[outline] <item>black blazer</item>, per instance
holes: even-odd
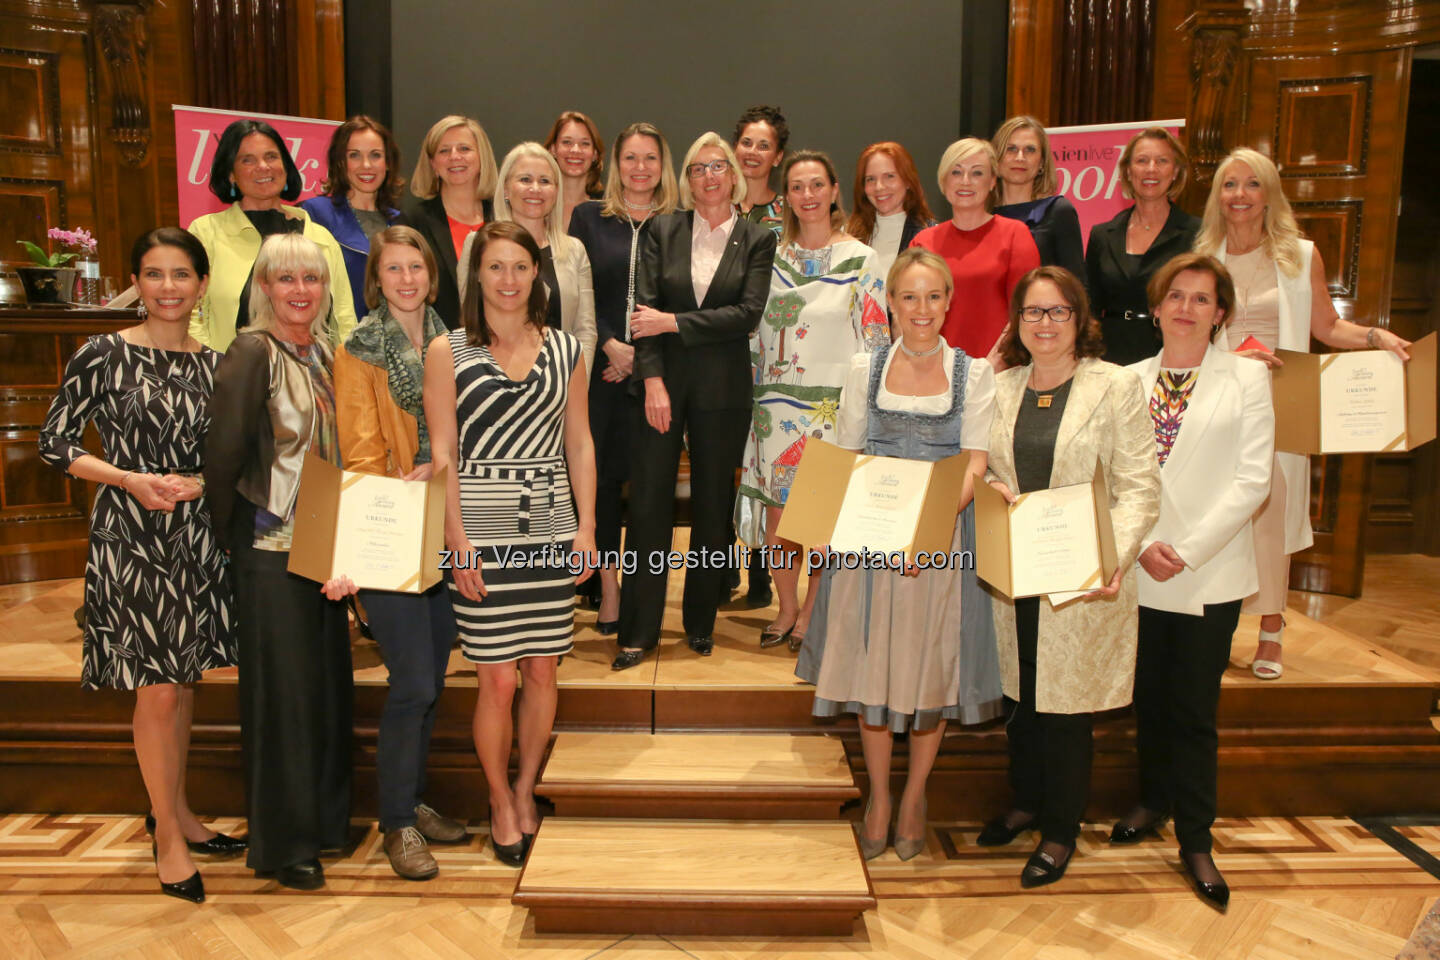
[[[1158,350],[1160,341],[1149,316],[1150,308],[1146,287],[1157,270],[1172,257],[1191,250],[1200,227],[1200,219],[1189,215],[1172,202],[1166,222],[1138,263],[1125,250],[1127,229],[1134,207],[1127,208],[1108,221],[1092,226],[1086,256],[1087,290],[1094,315],[1099,318],[1106,347],[1105,359],[1123,365],[1149,358]],[[1144,316],[1127,320],[1124,315],[1127,310]]]
[[[916,235],[921,231],[935,225],[936,221],[932,220],[925,220],[915,216],[907,216],[904,224],[898,249],[902,252],[910,247]]]
[[[636,339],[631,391],[643,397],[644,378],[662,376],[675,409],[692,398],[697,410],[751,409],[753,389],[748,339],[756,329],[768,299],[776,238],[769,228],[738,217],[729,242],[701,305],[695,302],[691,272],[692,210],[658,217],[642,241],[636,278],[635,303],[677,315],[678,332]]]
[[[1041,265],[1064,267],[1084,283],[1086,270],[1083,238],[1081,234],[1078,214],[1072,203],[1062,195],[1052,195],[1047,202],[1015,204],[995,207],[993,213],[1026,223],[1039,252]]]
[[[434,306],[447,327],[452,330],[461,326],[459,289],[457,276],[458,264],[447,216],[439,193],[434,197],[422,200],[407,194],[399,222],[415,228],[430,245],[439,269],[437,296]],[[482,205],[483,217],[487,223],[494,219],[492,202],[487,198]]]

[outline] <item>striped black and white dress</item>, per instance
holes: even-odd
[[[452,585],[451,591],[464,657],[476,663],[510,662],[524,657],[564,655],[572,648],[575,573],[566,566],[577,527],[564,455],[564,422],[570,375],[582,354],[578,340],[567,332],[548,330],[534,366],[523,380],[511,380],[486,347],[470,345],[463,329],[448,333],[456,375],[460,502],[464,528],[480,559],[487,596],[478,604],[465,599]]]

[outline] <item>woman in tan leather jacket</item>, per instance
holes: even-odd
[[[205,474],[215,532],[230,554],[236,595],[240,707],[250,834],[249,867],[292,888],[313,890],[324,884],[319,852],[343,847],[347,838],[351,788],[352,671],[346,613],[336,581],[322,587],[287,571],[301,469],[307,451],[340,465],[328,318],[331,277],[326,257],[313,242],[295,233],[268,237],[256,261],[249,299],[249,327],[235,339],[216,370]]]
[[[425,353],[432,340],[447,331],[434,306],[438,276],[433,253],[419,233],[408,226],[394,226],[373,235],[365,269],[364,296],[370,312],[335,356],[334,377],[340,448],[345,469],[413,480],[429,480],[432,472],[429,436],[421,400]],[[381,649],[391,685],[379,724],[376,764],[384,848],[395,872],[404,879],[423,880],[435,876],[439,868],[428,848],[428,842],[455,843],[468,838],[464,823],[442,816],[423,802],[430,734],[457,630],[448,588],[442,581],[421,595],[368,589],[360,593],[372,633]]]

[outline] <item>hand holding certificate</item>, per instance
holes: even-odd
[[[1098,464],[1093,482],[1039,490],[1017,496],[1010,504],[1000,492],[985,484],[976,487],[977,569],[979,576],[1012,598],[1049,594],[1056,605],[1094,591],[1108,590],[1118,566],[1103,471]]]
[[[296,505],[293,543],[287,570],[325,584],[344,576],[358,588],[421,593],[440,580],[439,551],[443,541],[445,472],[420,482],[342,470],[313,455],[307,455]]]

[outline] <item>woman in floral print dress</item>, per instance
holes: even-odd
[[[833,442],[840,392],[853,355],[889,342],[890,335],[876,251],[843,233],[844,214],[839,205],[839,183],[829,157],[815,151],[798,151],[786,162],[783,179],[786,199],[782,240],[774,261],[770,297],[754,340],[755,398],[752,425],[742,466],[741,494],[755,499],[766,507],[765,530],[771,556],[780,607],[776,620],[761,632],[762,647],[788,641],[797,650],[808,626],[813,594],[810,590],[802,607],[798,594],[798,572],[791,554],[798,546],[774,535],[805,443],[811,437]]]

